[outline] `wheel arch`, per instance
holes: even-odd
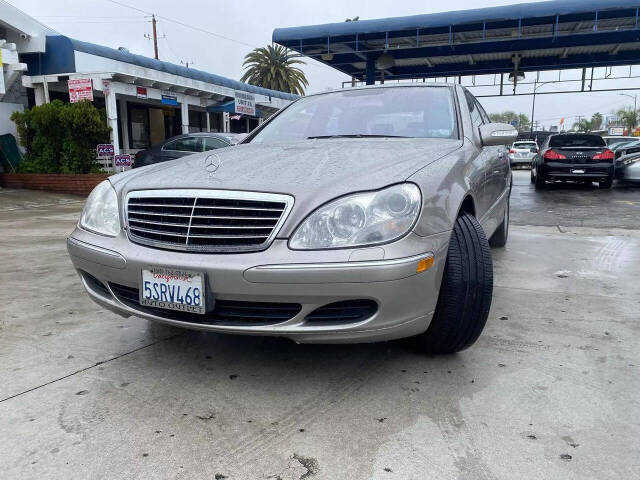
[[[457,218],[463,213],[467,213],[475,217],[476,215],[476,210],[475,201],[471,193],[467,193],[462,202],[458,210]]]

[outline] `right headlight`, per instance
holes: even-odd
[[[288,245],[293,249],[325,249],[368,246],[392,241],[406,234],[413,226],[419,214],[421,206],[421,194],[418,187],[410,182],[391,186],[380,191],[359,193],[342,197],[319,208],[313,213],[297,228]]]
[[[103,235],[114,237],[120,232],[120,222],[117,197],[116,193],[109,180],[105,180],[95,187],[87,199],[82,212],[79,223],[80,227],[91,232]]]

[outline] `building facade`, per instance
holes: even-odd
[[[115,49],[76,40],[59,34],[4,1],[0,0],[0,39],[3,55],[6,47],[15,52],[14,65],[4,66],[4,84],[13,95],[11,99],[20,98],[20,109],[49,102],[57,98],[68,103],[74,84],[84,85],[83,96],[89,96],[97,107],[105,108],[112,133],[112,142],[116,153],[134,153],[178,134],[205,131],[228,132],[247,132],[254,128],[265,118],[296,99],[295,95],[254,86],[214,74],[131,53],[123,48]],[[7,116],[0,105],[0,131]]]

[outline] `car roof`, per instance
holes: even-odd
[[[227,136],[233,134],[229,134],[220,132],[192,132],[194,133],[182,134],[171,138],[173,138],[191,136],[217,136],[222,137]]]
[[[331,94],[359,90],[375,89],[396,88],[429,88],[436,87],[440,88],[443,87],[452,88],[459,85],[455,83],[437,82],[428,82],[422,83],[391,84],[371,85],[342,88],[332,90],[317,92],[300,97],[301,98]]]

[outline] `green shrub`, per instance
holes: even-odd
[[[16,123],[20,142],[27,152],[20,166],[20,171],[27,173],[88,173],[100,171],[100,167],[96,160],[96,145],[100,143],[108,143],[111,129],[107,124],[105,111],[97,109],[91,102],[83,101],[76,103],[63,103],[57,99],[50,103],[37,106],[23,112],[14,112],[10,118]]]

